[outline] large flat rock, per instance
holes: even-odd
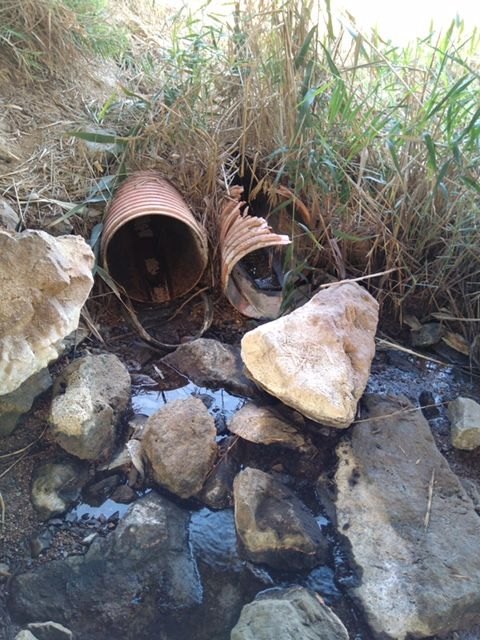
[[[352,590],[352,595],[360,601],[376,638],[422,638],[467,627],[480,622],[480,518],[460,482],[436,447],[428,424],[419,410],[414,411],[406,399],[387,399],[374,396],[367,398],[368,421],[354,426],[351,441],[346,440],[337,447],[339,462],[336,476],[338,529],[350,542],[353,559],[360,569],[361,584]]]
[[[244,335],[241,345],[241,355],[250,376],[261,388],[313,420],[333,427],[346,428],[353,422],[358,400],[366,387],[375,350],[374,338],[378,320],[378,304],[367,291],[355,283],[346,283],[333,286],[318,293],[308,302],[288,315],[260,326]]]

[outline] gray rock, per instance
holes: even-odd
[[[229,637],[230,631],[237,621],[244,605],[252,600],[258,592],[272,585],[272,581],[266,572],[253,572],[251,563],[245,562],[239,554],[233,512],[229,509],[215,512],[205,508],[192,513],[190,524],[190,541],[198,564],[203,586],[203,595],[202,608],[190,619],[190,628],[195,630],[195,640],[224,640]],[[193,638],[191,633],[181,637],[186,639]],[[181,636],[177,635],[171,640],[178,640]]]
[[[14,210],[8,203],[5,199],[0,197],[0,226],[10,231],[16,231],[17,226],[20,222],[20,218]]]
[[[275,414],[274,410],[265,406],[260,406],[254,403],[248,403],[236,412],[232,417],[227,428],[233,433],[250,442],[268,445],[278,445],[290,449],[299,450],[303,452],[313,452],[314,448],[307,435],[299,431],[304,422],[303,417],[298,415],[297,425],[287,422],[281,417]]]
[[[137,499],[137,495],[135,491],[128,485],[122,484],[116,488],[111,497],[115,502],[123,504],[129,504]]]
[[[451,424],[451,437],[453,446],[459,449],[466,450],[472,450],[480,446],[480,404],[469,398],[463,397],[459,397],[448,403],[448,413]]]
[[[15,640],[37,640],[39,639],[28,630],[22,630],[15,636]]]
[[[34,471],[32,487],[32,502],[41,519],[46,520],[65,511],[79,498],[82,488],[88,480],[88,467],[83,464],[71,461],[60,463],[49,463],[41,465]]]
[[[83,498],[90,506],[99,506],[109,498],[110,498],[116,488],[117,488],[121,481],[121,477],[118,475],[111,475],[88,485],[83,492]]]
[[[353,422],[358,400],[366,387],[375,350],[374,338],[378,319],[378,304],[367,291],[354,282],[333,286],[318,293],[306,304],[287,315],[269,323],[264,324],[245,334],[241,343],[241,355],[249,374],[261,388],[280,399],[283,403],[316,421],[333,427],[346,428]]]
[[[411,331],[411,342],[413,347],[427,347],[432,346],[440,342],[445,332],[443,326],[439,323],[426,323],[419,328]]]
[[[338,617],[321,600],[316,594],[300,587],[296,587],[288,589],[272,589],[258,595],[254,601],[243,608],[239,621],[233,629],[230,636],[231,640],[348,640],[349,636],[345,627]]]
[[[458,479],[436,447],[428,425],[420,410],[412,411],[412,405],[405,399],[366,398],[369,421],[354,426],[351,442],[345,441],[336,448],[339,460],[336,476],[337,495],[336,504],[339,531],[350,540],[352,559],[361,570],[361,584],[352,589],[352,594],[361,604],[376,638],[390,637],[401,640],[407,637],[427,637],[467,627],[480,621],[480,519]]]
[[[249,559],[258,563],[264,563],[276,568],[304,569],[312,567],[326,559],[327,551],[327,544],[313,515],[291,490],[266,473],[257,469],[247,468],[238,474],[234,482],[234,496],[235,518],[237,533]]]
[[[50,388],[52,381],[49,371],[45,368],[35,374],[26,380],[15,390],[8,394],[0,396],[0,436],[6,436],[13,432],[17,425],[20,418],[30,410],[35,399]]]
[[[193,559],[187,536],[188,512],[182,510],[165,498],[152,492],[133,504],[114,532],[104,538],[99,536],[94,539],[84,556],[74,556],[46,563],[31,571],[16,575],[10,583],[9,609],[19,623],[53,619],[74,630],[77,640],[105,640],[106,636],[120,640],[135,640],[152,637],[173,638],[166,630],[173,628],[183,633],[181,626],[188,613],[197,608],[203,596],[196,565]]]
[[[30,549],[32,558],[38,558],[42,552],[50,548],[53,541],[53,533],[48,529],[44,529],[36,534],[30,539]]]
[[[213,470],[208,476],[206,481],[198,497],[204,504],[214,509],[224,509],[233,505],[233,482],[235,477],[240,469],[240,463],[228,454],[228,447],[233,445],[233,438],[228,438],[226,442],[222,443],[223,447],[219,452],[219,458]]]
[[[73,633],[68,629],[59,623],[51,621],[46,622],[41,622],[31,623],[27,626],[28,630],[32,632],[38,640],[73,640]]]
[[[51,435],[63,449],[81,459],[95,460],[109,455],[115,442],[116,434],[115,429],[121,414],[127,406],[130,398],[131,386],[129,373],[118,357],[112,354],[102,354],[85,356],[69,364],[55,382],[53,392],[53,399],[50,413]]]
[[[234,347],[212,339],[201,338],[178,347],[176,351],[164,357],[162,361],[198,385],[210,388],[224,388],[234,394],[245,396],[251,396],[256,392],[255,385],[245,376],[242,363],[238,349]]]
[[[167,403],[148,419],[143,432],[142,449],[151,471],[154,482],[182,498],[189,498],[199,492],[213,466],[217,451],[217,446],[215,440],[216,432],[214,420],[200,399],[192,397]]]
[[[28,378],[45,367],[60,354],[63,348],[62,339],[78,327],[81,309],[89,294],[93,284],[92,270],[94,262],[93,251],[80,236],[64,236],[56,239],[44,232],[31,230],[17,233],[0,230],[0,385],[1,395],[14,391]]]

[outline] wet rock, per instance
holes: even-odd
[[[298,569],[311,568],[326,558],[327,552],[327,544],[312,514],[291,490],[266,473],[257,469],[247,468],[238,474],[234,482],[235,521],[238,535],[250,560],[259,563],[264,563],[279,569]]]
[[[8,203],[5,199],[0,197],[0,228],[2,227],[9,231],[15,231],[20,222],[20,218],[14,210]]]
[[[233,505],[233,482],[235,477],[240,469],[239,463],[229,454],[228,449],[233,443],[231,437],[224,442],[219,453],[220,457],[213,470],[208,476],[206,481],[201,491],[198,496],[202,502],[213,509],[224,509]]]
[[[407,637],[423,638],[467,627],[480,621],[480,556],[479,552],[480,519],[458,479],[436,447],[427,422],[420,411],[412,412],[412,405],[405,399],[366,397],[366,407],[370,420],[354,427],[351,442],[345,441],[336,448],[339,460],[336,476],[337,495],[336,504],[339,531],[350,540],[352,559],[361,570],[361,584],[352,588],[352,594],[361,604],[376,638],[390,637],[401,640]]]
[[[451,424],[451,437],[453,446],[459,449],[466,450],[472,450],[480,446],[480,404],[469,398],[463,397],[458,398],[448,403],[448,414]]]
[[[28,630],[33,633],[38,640],[73,640],[73,633],[68,629],[57,622],[49,621],[47,622],[39,622],[28,624]]]
[[[162,361],[180,373],[199,386],[211,388],[224,388],[234,394],[249,396],[255,394],[255,386],[244,374],[242,361],[238,350],[234,347],[212,339],[201,338],[178,347],[176,351],[164,357]]]
[[[121,414],[127,406],[130,398],[131,388],[130,377],[126,368],[116,355],[110,354],[85,356],[69,364],[55,382],[53,391],[54,395],[50,413],[51,433],[56,442],[65,450],[78,458],[92,460],[107,456],[112,450],[116,438],[115,428]]]
[[[113,475],[102,479],[87,486],[83,492],[83,497],[86,502],[92,506],[100,506],[105,500],[109,499],[116,488],[117,488],[121,480],[119,475]]]
[[[129,504],[137,499],[137,495],[135,491],[129,486],[124,484],[117,487],[111,496],[112,500],[118,503],[125,504]]]
[[[14,391],[29,377],[46,367],[48,363],[57,358],[63,347],[62,340],[78,326],[80,311],[90,292],[93,282],[92,270],[95,256],[86,242],[78,236],[53,237],[44,232],[30,230],[18,233],[0,230],[0,387],[3,395]]]
[[[71,461],[60,463],[49,463],[39,466],[34,472],[32,487],[32,502],[41,519],[46,520],[65,511],[79,498],[82,488],[88,479],[88,466]]]
[[[258,591],[271,586],[272,581],[266,572],[257,574],[252,571],[252,565],[241,558],[238,551],[233,510],[213,511],[205,508],[192,514],[190,524],[190,539],[203,584],[203,596],[202,607],[190,621],[190,628],[195,630],[195,640],[224,640],[229,637],[232,628],[238,620],[243,605],[252,600]],[[185,640],[192,637],[191,633],[185,636]],[[177,640],[178,635],[172,640]]]
[[[313,420],[333,427],[346,428],[352,423],[358,401],[366,386],[375,349],[374,337],[378,320],[378,304],[367,291],[354,282],[330,287],[318,293],[308,302],[288,315],[261,326],[245,334],[241,344],[241,355],[249,374],[261,388]]]
[[[426,323],[419,328],[411,331],[411,344],[415,347],[429,347],[438,344],[441,340],[444,333],[444,327],[439,323]]]
[[[198,606],[202,597],[200,582],[187,537],[188,512],[182,510],[165,498],[152,492],[133,504],[114,532],[105,537],[96,537],[85,554],[48,562],[31,571],[16,575],[10,585],[9,608],[19,623],[53,619],[74,630],[76,640],[105,640],[106,636],[120,640],[160,637],[170,640],[180,636],[169,635],[168,629],[178,629],[189,612]]]
[[[182,498],[189,498],[200,491],[214,463],[218,447],[215,442],[216,431],[213,419],[201,400],[191,397],[185,399],[169,402],[149,418],[145,427],[142,440],[143,451],[151,471],[154,482]]]
[[[0,436],[5,436],[10,434],[16,427],[20,418],[30,410],[36,397],[48,390],[53,382],[48,369],[44,368],[26,380],[16,389],[10,393],[5,395],[0,395]]]
[[[233,415],[228,426],[229,430],[241,438],[253,443],[269,445],[278,445],[287,448],[306,452],[315,450],[307,435],[301,433],[298,427],[287,422],[270,408],[252,403],[248,403]],[[301,424],[305,423],[301,419]]]
[[[234,640],[301,640],[347,640],[349,636],[347,631],[343,624],[333,611],[326,606],[316,594],[300,587],[295,587],[288,589],[272,589],[258,595],[254,601],[243,608],[239,621],[233,629],[230,638]]]

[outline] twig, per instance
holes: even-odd
[[[0,494],[0,524],[3,528],[5,524],[5,514],[6,510],[5,507],[5,503],[1,491]]]
[[[1,473],[0,474],[0,479],[1,479],[14,467],[22,460],[26,457],[27,453],[27,451],[26,450],[23,454]]]
[[[42,432],[36,439],[26,446],[22,448],[12,452],[5,454],[0,455],[0,459],[4,459],[17,455],[21,454],[25,452],[29,449],[41,439],[45,433],[47,429],[45,426]]]
[[[382,345],[414,356],[418,358],[433,362],[440,365],[449,366],[447,363],[425,355],[402,346],[398,344],[381,338],[376,339],[378,345],[380,346]]]
[[[402,409],[386,414],[356,420],[351,424],[355,425],[368,422],[372,422],[382,420],[404,414],[430,408],[438,407],[439,405],[443,405],[448,404],[449,401],[439,401],[435,403],[418,406],[419,407],[413,406],[408,408]]]
[[[428,494],[427,509],[425,514],[424,523],[424,530],[427,531],[429,525],[431,513],[432,503],[433,497],[433,493],[435,478],[435,468],[433,468],[431,477],[428,489]]]
[[[386,275],[395,271],[401,270],[401,267],[396,267],[384,271],[355,278],[348,278],[346,279],[324,284],[319,287],[319,289],[323,289],[346,283],[355,282],[366,280],[376,277]]]

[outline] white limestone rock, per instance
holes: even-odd
[[[93,284],[92,270],[94,262],[94,255],[87,243],[78,236],[53,237],[44,232],[31,230],[17,233],[0,230],[0,395],[10,393],[20,386],[25,380],[57,358],[62,349],[62,339],[78,327],[81,309],[89,294]]]
[[[69,364],[55,382],[49,420],[51,424],[50,433],[57,443],[67,452],[81,459],[96,460],[107,457],[112,451],[116,436],[116,426],[122,413],[127,407],[131,393],[131,382],[129,372],[118,357],[112,354],[88,355]]]
[[[246,334],[242,339],[241,354],[249,374],[260,387],[309,418],[326,425],[341,428],[347,428],[353,421],[358,401],[366,387],[375,350],[374,338],[378,320],[378,304],[370,294],[356,283],[345,283],[333,286],[318,293],[307,303],[286,316],[260,326]]]

